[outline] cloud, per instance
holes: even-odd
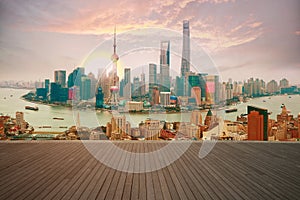
[[[39,69],[44,64],[50,75],[51,65],[76,65],[85,54],[103,40],[111,38],[113,29],[116,24],[118,33],[136,29],[150,27],[170,29],[182,33],[182,22],[185,18],[190,21],[190,26],[192,41],[206,50],[220,67],[224,71],[230,76],[233,70],[242,69],[249,74],[253,73],[247,68],[258,69],[282,69],[282,66],[294,72],[300,62],[299,57],[300,14],[298,10],[300,2],[296,0],[282,1],[265,0],[243,1],[217,0],[168,0],[164,1],[154,0],[150,1],[128,0],[119,1],[113,0],[68,1],[64,0],[43,1],[25,0],[0,1],[0,34],[1,54],[0,59],[1,69],[5,68],[8,75],[10,68],[18,69],[21,61],[29,65],[31,69]],[[132,34],[125,37],[131,44],[137,44],[142,39],[143,35]],[[198,49],[193,48],[192,53],[198,54]],[[120,46],[119,51],[128,48],[125,46]],[[25,48],[25,52],[17,48]],[[172,63],[177,66],[181,63]],[[110,43],[107,48],[112,48]],[[15,57],[14,61],[8,60]]]

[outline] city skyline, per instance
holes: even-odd
[[[98,3],[93,2],[85,3],[72,2],[72,4],[65,2],[49,5],[45,2],[27,4],[23,2],[17,4],[13,1],[1,2],[1,41],[2,51],[0,59],[1,69],[0,80],[36,80],[36,77],[47,78],[56,69],[65,69],[69,73],[82,62],[87,54],[100,43],[106,40],[110,41],[110,45],[107,51],[111,54],[111,40],[114,26],[117,25],[118,33],[122,33],[136,29],[152,27],[159,28],[165,28],[182,33],[182,20],[189,20],[191,41],[204,48],[204,49],[215,63],[222,80],[234,79],[239,81],[246,80],[251,77],[257,77],[269,81],[273,79],[278,80],[284,77],[290,80],[291,84],[300,84],[297,76],[300,72],[298,53],[300,49],[300,41],[299,14],[297,10],[300,2],[294,1],[273,3],[267,1],[261,2],[203,1],[199,2],[189,1],[178,2],[172,1],[161,3],[154,2],[145,6],[146,2],[139,4],[129,1],[124,1],[120,3],[115,3],[117,8],[112,9],[109,2],[102,1]],[[127,35],[129,41],[125,48],[131,47],[138,35],[131,34]],[[181,58],[177,61],[171,58],[171,68],[181,69]],[[121,8],[120,4],[126,5],[133,13]],[[153,63],[159,63],[157,56]],[[197,53],[195,49],[191,48],[192,52]],[[182,49],[175,50],[181,53]],[[182,46],[181,40],[178,47]],[[171,43],[171,51],[174,44]],[[191,57],[191,63],[195,62]]]

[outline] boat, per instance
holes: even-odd
[[[40,109],[36,106],[25,106],[25,109],[30,110],[38,111]]]
[[[64,118],[60,117],[55,117],[52,119],[57,120],[64,120]]]
[[[225,113],[237,112],[237,108],[228,108],[230,109],[225,109]]]

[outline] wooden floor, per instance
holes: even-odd
[[[131,173],[118,171],[106,166],[93,157],[80,141],[37,141],[27,142],[12,141],[8,142],[0,142],[0,199],[137,199],[294,199],[299,199],[300,193],[300,143],[238,142],[218,142],[210,153],[201,160],[198,155],[202,142],[194,142],[181,157],[170,165],[159,170],[146,173]],[[146,152],[161,148],[167,143],[161,142],[124,142],[116,144],[127,151]],[[120,165],[125,160],[116,155],[113,159],[120,159]],[[140,162],[137,167],[147,164]],[[101,152],[104,157],[105,152]]]

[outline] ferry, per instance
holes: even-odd
[[[60,117],[55,117],[52,119],[57,120],[64,120],[64,118]]]
[[[30,110],[38,111],[40,109],[36,106],[25,106],[25,109]]]
[[[237,112],[237,108],[228,108],[230,109],[225,109],[225,113]]]

